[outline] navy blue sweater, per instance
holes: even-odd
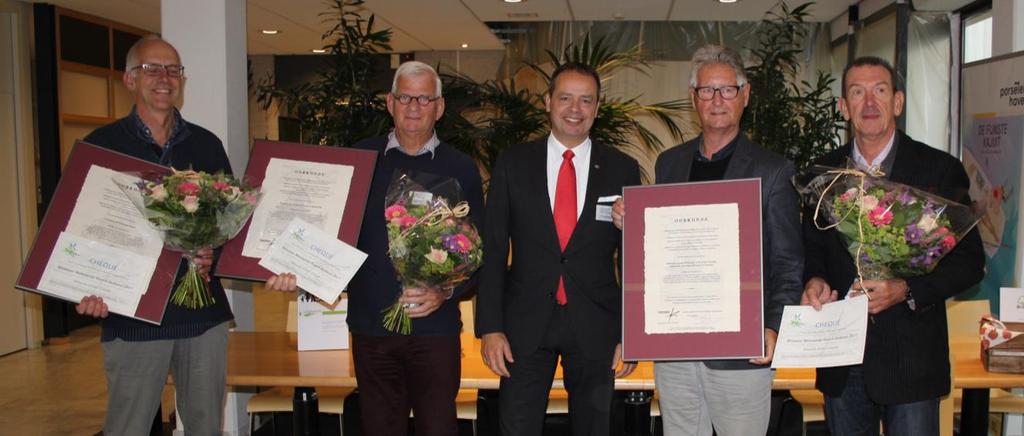
[[[177,123],[166,146],[162,149],[154,143],[148,131],[133,111],[129,116],[97,129],[88,135],[83,141],[144,160],[180,169],[191,169],[213,173],[220,171],[231,174],[230,164],[221,142],[214,134],[203,128],[185,121],[176,113]],[[129,341],[135,341],[188,338],[198,336],[210,328],[233,318],[223,287],[218,279],[212,278],[210,285],[215,304],[199,309],[190,309],[168,302],[161,325],[157,326],[123,316],[112,314],[103,321],[101,341],[109,341],[117,338]],[[187,264],[183,259],[179,266],[174,287],[187,269]]]
[[[351,333],[376,336],[397,335],[384,329],[382,322],[382,311],[395,302],[401,291],[400,282],[388,256],[388,241],[384,211],[387,190],[396,168],[431,173],[455,178],[461,186],[464,198],[470,205],[470,218],[482,233],[483,213],[483,198],[480,173],[473,159],[449,145],[442,143],[431,153],[412,157],[395,148],[384,154],[387,137],[377,137],[364,140],[354,145],[354,148],[378,151],[378,155],[359,237],[358,248],[368,254],[367,259],[348,286],[349,302],[348,322]],[[412,335],[433,336],[449,336],[458,335],[461,327],[458,305],[458,296],[470,285],[471,281],[456,288],[453,297],[427,317],[412,319]]]

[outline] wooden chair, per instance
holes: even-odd
[[[275,387],[260,392],[250,398],[246,406],[246,410],[250,418],[250,429],[254,431],[255,417],[261,413],[271,413],[271,422],[276,434],[276,425],[273,418],[275,413],[290,413],[293,409],[294,388]],[[316,387],[319,413],[335,414],[339,416],[339,426],[341,426],[341,419],[343,415],[345,398],[355,389],[352,388],[332,388]],[[288,302],[285,332],[297,332],[297,304],[294,300]]]

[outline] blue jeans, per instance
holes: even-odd
[[[879,436],[879,421],[881,421],[887,435],[937,436],[939,432],[939,398],[930,399],[911,403],[884,405],[878,404],[871,400],[866,391],[861,367],[857,366],[850,369],[846,386],[841,396],[837,397],[825,396],[826,422],[832,435],[841,436]]]

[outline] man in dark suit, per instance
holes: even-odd
[[[752,142],[740,132],[740,120],[749,98],[750,86],[746,79],[742,59],[735,50],[709,44],[699,49],[693,56],[690,83],[691,98],[701,120],[702,132],[699,137],[663,152],[656,161],[656,183],[669,183],[761,178],[761,191],[763,266],[763,308],[765,356],[753,360],[681,361],[655,362],[655,376],[666,434],[711,436],[713,431],[722,436],[743,436],[765,434],[769,422],[772,373],[766,365],[771,362],[784,305],[797,303],[802,288],[803,250],[801,241],[798,199],[790,181],[795,169],[792,163]],[[620,226],[624,210],[623,203],[617,202],[613,216]]]
[[[499,406],[500,424],[503,435],[541,435],[547,399],[560,355],[574,435],[608,435],[615,376],[626,376],[636,367],[634,363],[621,363],[621,291],[615,275],[615,254],[621,246],[621,232],[611,223],[610,204],[624,186],[641,184],[636,161],[609,147],[591,141],[588,136],[599,106],[600,80],[594,68],[569,62],[554,70],[544,103],[550,115],[551,135],[541,140],[511,148],[499,156],[492,174],[485,218],[485,253],[477,304],[476,332],[482,339],[482,357],[491,370],[501,376]],[[510,245],[514,248],[509,268]]]
[[[825,395],[826,420],[833,435],[878,435],[880,419],[887,435],[938,435],[939,398],[950,391],[950,373],[945,300],[976,284],[983,276],[984,258],[979,234],[973,229],[931,272],[925,275],[854,283],[857,268],[837,230],[818,231],[811,219],[805,212],[806,283],[802,302],[820,309],[821,305],[853,293],[868,292],[873,320],[868,326],[863,365],[818,369],[816,385]],[[898,89],[893,68],[885,61],[873,56],[854,60],[844,71],[840,110],[851,123],[854,137],[852,142],[822,157],[816,164],[842,168],[850,158],[861,169],[878,169],[891,180],[919,188],[950,199],[969,203],[969,180],[961,163],[948,154],[916,141],[896,129],[896,119],[903,111],[904,93]]]

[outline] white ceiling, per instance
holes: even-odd
[[[741,0],[732,4],[722,4],[715,0],[528,0],[515,4],[506,3],[501,0],[367,0],[363,8],[376,15],[378,28],[393,29],[392,47],[397,52],[432,50],[456,50],[468,43],[468,50],[501,50],[502,44],[484,23],[499,21],[577,21],[598,20],[656,21],[665,20],[688,21],[718,20],[725,21],[757,21],[780,0]],[[247,0],[247,41],[249,54],[304,54],[323,45],[320,37],[329,27],[321,14],[329,11],[329,5],[322,0]],[[160,26],[160,0],[48,0],[58,6],[106,18],[157,33]],[[814,21],[829,21],[845,12],[849,5],[856,4],[861,0],[818,0],[811,12]],[[261,34],[261,29],[276,29],[281,32],[274,36]],[[930,0],[931,3],[961,3],[966,0]],[[804,0],[785,0],[790,5],[801,4]]]

